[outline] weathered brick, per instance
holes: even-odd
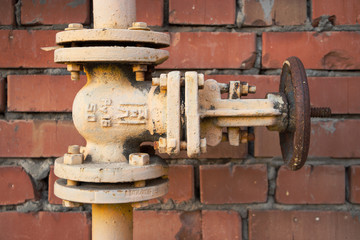
[[[279,0],[269,1],[247,0],[242,0],[243,12],[244,16],[244,20],[243,24],[246,26],[260,26],[283,25],[301,25],[305,23],[306,19],[306,10],[307,12],[306,0]]]
[[[202,69],[221,68],[248,69],[253,67],[256,56],[255,42],[256,36],[254,33],[241,33],[219,32],[179,32],[175,33],[171,33],[171,46],[168,48],[170,55],[169,59],[157,67],[159,68],[166,69],[180,69],[193,68]]]
[[[79,134],[71,121],[33,120],[35,121],[18,120],[8,121],[0,120],[0,147],[1,145],[0,157],[50,157],[61,156],[68,151],[67,150],[68,145],[78,144],[79,145],[84,145],[85,141]]]
[[[166,239],[184,239],[201,240],[201,215],[200,211],[185,212],[181,211],[134,211],[133,226],[133,240],[141,240],[145,239],[149,240]]]
[[[226,159],[230,158],[237,159],[242,159],[247,157],[248,149],[248,144],[241,144],[238,146],[232,146],[227,142],[221,142],[217,146],[211,147],[213,146],[207,146],[207,152],[199,155],[200,156],[196,158],[198,159],[222,159],[226,158]],[[175,159],[188,158],[187,156],[187,152],[185,151],[181,151],[179,155],[174,156],[170,156],[166,154],[156,154],[165,159]]]
[[[313,22],[318,20],[321,16],[335,16],[335,25],[341,25],[360,24],[360,6],[358,0],[312,0],[312,12]]]
[[[334,240],[344,239],[351,240],[355,240],[359,239],[360,231],[360,225],[359,218],[348,212],[315,211],[292,211],[270,210],[263,211],[261,210],[249,210],[249,240],[261,240],[265,239],[270,240],[301,239]]]
[[[169,180],[169,186],[168,193],[164,196],[158,199],[151,200],[150,202],[151,204],[162,202],[167,202],[170,198],[176,203],[187,201],[194,199],[194,167],[191,165],[170,165],[168,174]]]
[[[1,1],[0,16],[0,25],[14,25],[15,23],[15,15],[14,8],[15,0],[3,0]]]
[[[345,201],[345,170],[343,166],[329,165],[315,166],[305,165],[303,168],[297,171],[290,171],[286,166],[281,166],[278,172],[276,183],[276,193],[275,197],[277,202],[285,204],[343,204]]]
[[[360,60],[357,55],[360,51],[360,46],[358,43],[360,39],[360,33],[356,32],[324,32],[320,33],[316,32],[263,32],[262,65],[263,68],[281,68],[283,61],[291,56],[298,56],[304,64],[305,68],[312,69],[331,69],[338,70],[345,69],[354,70],[360,68]]]
[[[55,197],[54,190],[54,184],[57,179],[59,179],[54,173],[54,165],[50,166],[50,169],[48,183],[48,200],[50,204],[62,204],[62,200],[56,196]]]
[[[28,174],[24,171],[22,167],[16,166],[0,166],[0,205],[6,205],[23,203],[29,200],[34,200],[36,196],[35,197],[35,192],[34,187],[30,178]]]
[[[164,199],[171,199],[175,202],[177,203],[185,201],[188,201],[194,198],[194,170],[193,166],[189,165],[170,165],[169,170],[169,189],[168,194],[164,196]]]
[[[90,20],[90,7],[89,0],[73,1],[74,0],[56,1],[50,1],[35,0],[31,1],[23,1],[21,4],[21,23],[25,25],[44,25],[59,24],[78,23],[89,24]]]
[[[58,64],[54,63],[54,58],[53,51],[45,51],[40,48],[45,47],[55,46],[55,35],[57,31],[53,30],[0,30],[0,52],[2,53],[2,57],[0,59],[0,67],[3,68],[31,68],[66,67],[62,64]]]
[[[309,156],[333,157],[338,158],[356,158],[360,157],[360,149],[358,145],[358,136],[360,136],[360,120],[356,119],[320,119],[314,120],[312,119]],[[254,153],[256,157],[264,157],[281,156],[278,132],[273,131],[269,131],[264,127],[255,127],[255,132]]]
[[[82,212],[44,212],[30,213],[8,212],[0,212],[0,225],[1,239],[11,240],[26,239],[50,239],[54,240],[71,239],[78,239],[80,240],[91,239],[91,222],[89,214]]]
[[[360,204],[360,165],[355,165],[357,166],[351,166],[349,169],[349,201],[356,204]]]
[[[169,23],[174,24],[181,24],[204,25],[214,25],[235,24],[235,16],[236,8],[235,1],[229,0],[218,1],[216,0],[169,0]]]
[[[315,107],[331,107],[332,113],[339,114],[347,114],[345,113],[355,114],[360,113],[360,96],[357,91],[360,87],[360,77],[308,77],[311,105]],[[255,85],[257,89],[255,94],[251,94],[241,98],[249,99],[265,98],[266,94],[279,91],[279,86],[280,76],[272,75],[206,75],[205,79],[214,79],[222,83],[229,83],[229,81],[242,81],[247,82],[251,85]],[[227,98],[227,94],[222,96]]]
[[[71,112],[73,101],[77,93],[86,82],[86,76],[82,75],[80,81],[75,82],[70,80],[70,76],[50,75],[10,75],[8,78],[8,112]]]
[[[150,1],[146,0],[136,0],[136,15],[137,21],[145,22],[150,26],[162,26],[163,22],[163,14],[164,0],[154,0]]]
[[[241,217],[238,212],[232,211],[228,211],[206,210],[202,210],[202,240],[220,240],[218,239],[226,240],[242,240],[242,224]]]
[[[0,112],[4,112],[6,109],[6,80],[4,78],[0,78]]]
[[[202,165],[199,167],[200,171],[200,194],[201,202],[205,204],[216,204],[241,203],[266,202],[267,198],[268,185],[267,174],[267,169],[266,165],[259,164],[257,165],[249,165],[245,166],[241,165],[228,165]]]

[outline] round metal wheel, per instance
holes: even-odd
[[[284,161],[291,170],[298,170],[304,165],[307,159],[309,147],[310,139],[311,122],[310,117],[310,101],[308,84],[305,70],[301,61],[296,57],[290,57],[284,62],[281,74],[279,91],[286,96],[288,104],[288,120],[289,118],[287,129],[279,133],[280,137],[280,142],[282,154]]]

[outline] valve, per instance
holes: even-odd
[[[54,53],[54,62],[67,64],[73,80],[78,80],[80,71],[84,70],[87,76],[87,82],[74,98],[72,115],[75,127],[86,140],[86,146],[71,146],[67,154],[55,160],[55,174],[60,178],[56,181],[54,189],[55,195],[64,200],[65,206],[77,206],[81,203],[93,204],[93,239],[114,239],[114,236],[123,235],[125,239],[131,239],[132,207],[145,206],[148,200],[166,195],[168,188],[168,169],[166,164],[160,157],[140,151],[140,144],[144,142],[155,142],[154,146],[161,153],[176,155],[185,149],[189,158],[196,158],[207,150],[207,146],[215,146],[224,140],[235,146],[253,139],[253,135],[244,130],[244,127],[265,126],[270,130],[279,131],[282,153],[285,163],[293,170],[300,169],[305,163],[309,149],[310,133],[310,115],[319,116],[329,116],[329,109],[310,109],[308,82],[304,68],[299,58],[291,57],[286,60],[281,71],[279,93],[268,93],[264,99],[242,99],[242,97],[256,92],[256,87],[244,82],[232,81],[228,84],[219,83],[213,79],[204,80],[204,74],[190,71],[181,76],[180,71],[172,71],[154,78],[149,77],[154,66],[162,63],[170,56],[167,50],[159,49],[170,46],[170,36],[166,33],[151,31],[144,22],[136,22],[135,0],[93,0],[94,20],[94,29],[84,29],[81,24],[70,24],[68,28],[56,34],[56,42],[59,46]],[[223,92],[229,92],[229,99],[220,98]],[[224,128],[228,132],[224,138]]]

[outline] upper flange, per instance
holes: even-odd
[[[80,43],[89,42],[100,42],[125,43],[142,44],[145,46],[150,46],[155,48],[159,48],[168,47],[170,44],[170,38],[169,34],[160,32],[150,31],[137,30],[119,29],[83,29],[79,30],[73,30],[63,31],[56,34],[56,43],[59,45],[64,45],[70,43],[76,42]]]

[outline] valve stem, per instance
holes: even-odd
[[[311,117],[314,118],[324,118],[331,117],[331,109],[327,107],[312,107],[311,110]]]

